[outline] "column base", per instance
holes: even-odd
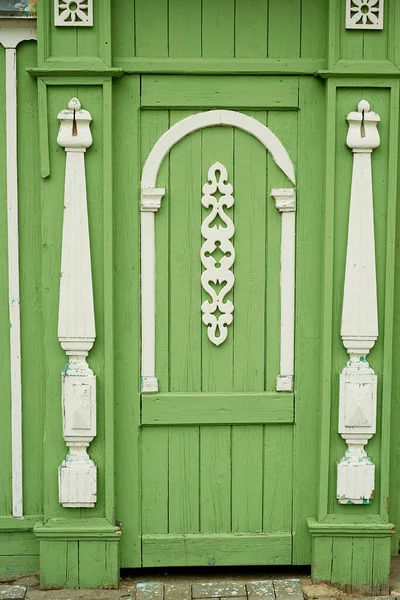
[[[313,518],[308,518],[308,527],[312,537],[312,582],[323,582],[331,584],[348,593],[363,596],[387,595],[389,591],[389,578],[391,547],[391,537],[394,532],[393,524],[383,522],[378,516],[365,517],[348,519],[347,516],[330,515],[320,522]]]
[[[119,588],[119,549],[118,544],[121,534],[120,530],[105,519],[92,518],[84,519],[67,519],[55,518],[49,520],[46,524],[40,523],[35,525],[34,532],[40,543],[40,583],[42,588],[46,589],[69,588]]]

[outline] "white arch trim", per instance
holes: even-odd
[[[201,129],[213,126],[230,126],[238,128],[248,133],[258,139],[270,153],[277,166],[284,172],[292,183],[296,183],[293,164],[285,147],[270,129],[254,118],[236,111],[224,110],[212,110],[206,112],[198,113],[185,118],[174,125],[161,136],[152,149],[144,165],[141,182],[142,190],[156,187],[157,176],[162,162],[173,146],[189,134]]]
[[[257,120],[237,111],[223,110],[212,110],[187,117],[174,125],[161,136],[153,147],[143,167],[141,182],[141,296],[142,344],[141,388],[143,392],[158,392],[158,382],[155,372],[155,233],[154,213],[161,207],[161,200],[165,193],[165,189],[156,187],[158,173],[163,161],[174,145],[191,133],[204,128],[214,126],[231,126],[243,130],[259,140],[270,154],[277,165],[294,185],[296,181],[293,164],[285,147],[271,130]],[[287,325],[281,325],[281,362],[280,375],[277,381],[277,389],[282,391],[292,389],[293,381],[293,355],[294,321],[293,316],[289,314],[289,319],[283,319]],[[285,235],[290,243],[290,260],[281,263],[281,302],[282,316],[294,310],[294,213],[293,226],[283,227],[282,252]],[[290,195],[290,207],[286,206],[287,198],[283,198],[285,207],[276,206],[283,213],[295,211],[294,196],[294,188],[283,190],[273,190],[273,197]],[[284,298],[289,298],[285,305]]]

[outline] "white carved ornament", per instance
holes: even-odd
[[[54,22],[56,26],[71,26],[75,27],[80,26],[93,26],[93,0],[54,0]]]
[[[379,30],[383,29],[384,4],[384,0],[346,0],[346,29],[368,29]]]
[[[353,152],[353,165],[344,292],[341,334],[342,340],[350,358],[340,377],[339,414],[339,432],[348,445],[345,455],[338,466],[337,495],[340,504],[366,504],[372,502],[374,490],[374,480],[375,466],[367,455],[364,447],[376,431],[377,387],[377,376],[366,360],[368,354],[374,345],[378,335],[377,301],[371,159],[372,150],[379,146],[380,142],[377,124],[380,119],[378,115],[370,110],[370,104],[364,100],[359,103],[357,112],[352,112],[348,115],[349,129],[346,143]]]
[[[95,340],[95,326],[87,203],[84,154],[92,142],[90,128],[91,116],[89,112],[81,109],[80,101],[75,98],[69,102],[68,109],[59,112],[60,128],[57,141],[66,150],[66,163],[60,289],[58,332],[58,338],[69,359],[62,373],[62,398],[64,439],[69,449],[67,456],[59,468],[59,501],[65,507],[93,507],[96,502],[96,467],[87,454],[87,447],[96,435],[96,379],[86,360]]]
[[[204,324],[208,326],[208,337],[217,347],[226,340],[228,333],[227,326],[232,323],[234,306],[230,300],[224,300],[234,284],[234,275],[231,269],[235,259],[235,251],[231,239],[235,233],[234,225],[230,217],[225,213],[224,208],[231,208],[234,203],[232,184],[227,183],[228,175],[227,170],[221,163],[217,162],[210,167],[208,174],[209,183],[204,184],[203,188],[202,205],[206,208],[211,208],[210,214],[205,217],[201,227],[201,232],[205,240],[201,248],[201,261],[205,269],[202,274],[201,279],[202,287],[211,296],[211,301],[207,300],[202,303],[201,308],[203,315],[202,319]],[[222,252],[223,256],[217,260],[212,254],[217,251]],[[218,293],[211,284],[224,284]],[[212,225],[218,218],[225,225]],[[218,198],[214,195],[218,192],[222,195]]]

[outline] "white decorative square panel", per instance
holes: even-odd
[[[93,26],[93,0],[54,0],[54,22],[55,26],[71,26],[75,27],[80,26]]]
[[[346,29],[364,29],[383,30],[384,0],[346,0]]]

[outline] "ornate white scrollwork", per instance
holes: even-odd
[[[226,296],[233,287],[234,283],[234,275],[231,269],[235,259],[235,250],[231,240],[235,230],[233,222],[229,216],[225,213],[224,208],[231,208],[234,203],[232,184],[227,183],[228,175],[227,170],[221,163],[217,162],[210,167],[208,174],[209,183],[204,184],[202,189],[203,195],[201,201],[205,208],[211,208],[210,214],[206,216],[201,227],[201,232],[206,241],[202,244],[201,253],[201,261],[205,269],[202,274],[201,281],[203,289],[210,295],[211,299],[203,302],[201,306],[203,323],[208,326],[208,336],[211,342],[218,346],[226,340],[228,332],[227,326],[232,323],[234,306],[230,300],[225,300]],[[225,225],[211,225],[218,217]],[[213,253],[218,251],[224,255],[220,258],[214,258]],[[218,292],[211,284],[223,286]],[[216,192],[222,194],[220,198],[215,197]]]

